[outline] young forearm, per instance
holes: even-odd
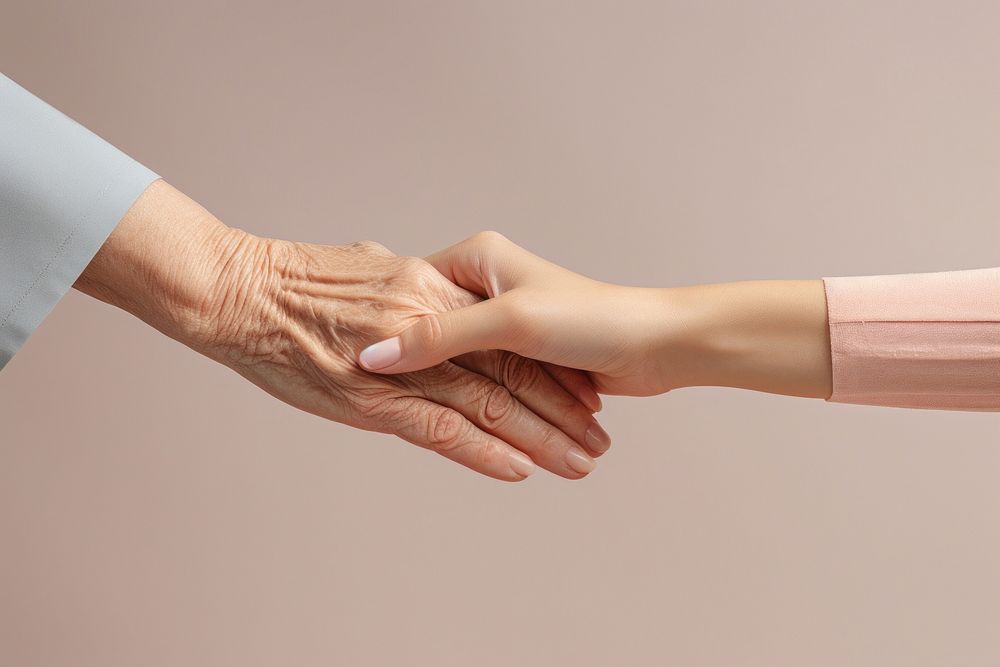
[[[428,367],[465,352],[498,347],[541,360],[587,370],[599,393],[645,397],[688,386],[724,386],[867,405],[968,410],[1000,410],[1000,267],[935,273],[823,278],[812,280],[761,280],[661,289],[627,287],[594,281],[534,255],[495,232],[484,232],[431,256],[432,263],[443,274],[475,292],[495,297],[475,307],[429,317],[394,339],[378,342],[359,356],[361,365],[371,351],[393,350],[392,358],[368,369],[384,373],[402,373]]]
[[[362,366],[383,373],[398,373],[429,367],[453,356],[477,349],[501,348],[540,360],[587,370],[598,391],[610,395],[650,396],[686,386],[725,386],[826,399],[831,393],[831,359],[824,286],[822,280],[752,281],[673,288],[635,288],[594,281],[534,255],[495,232],[484,232],[433,255],[430,260],[441,273],[468,289],[495,297],[468,310],[428,317],[396,339],[384,341],[359,355]],[[393,351],[392,358],[374,366],[366,363],[366,356],[383,348]]]
[[[822,280],[755,280],[665,289],[663,293],[672,320],[665,328],[666,333],[657,346],[656,358],[661,372],[672,386],[726,386],[779,394],[828,399],[832,390],[830,342],[825,292]]]

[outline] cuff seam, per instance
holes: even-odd
[[[66,251],[72,240],[83,226],[90,219],[111,190],[128,164],[124,161],[115,171],[105,187],[100,193],[84,216],[80,218],[60,244],[49,260],[26,290],[22,294],[0,322],[0,331],[18,311],[27,299],[43,280],[55,263]]]

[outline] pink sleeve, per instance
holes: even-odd
[[[858,277],[823,278],[827,299],[831,343],[833,392],[828,400],[834,402],[918,408],[987,411],[1000,411],[1000,268],[945,272]]]

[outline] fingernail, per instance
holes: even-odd
[[[590,473],[596,466],[596,461],[580,449],[574,447],[568,450],[565,458],[567,465],[575,471],[582,474]]]
[[[595,419],[585,434],[585,441],[592,450],[599,453],[603,453],[607,451],[611,444],[611,439],[609,435]]]
[[[513,472],[523,478],[531,475],[534,471],[536,466],[532,460],[524,454],[520,452],[513,452],[509,454],[509,465]]]
[[[362,367],[371,370],[378,370],[389,366],[397,362],[401,357],[400,338],[398,336],[371,345],[363,350],[359,356],[359,361]]]
[[[602,408],[602,400],[596,391],[588,385],[581,385],[579,392],[579,398],[584,405],[592,412],[599,412]]]

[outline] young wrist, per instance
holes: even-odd
[[[669,334],[662,337],[657,356],[662,370],[676,386],[725,386],[798,396],[823,397],[829,395],[830,371],[829,338],[822,282],[813,280],[752,280],[729,283],[701,285],[667,289],[667,296],[672,322],[665,327]]]
[[[700,386],[711,383],[718,357],[716,334],[717,322],[703,296],[695,286],[643,290],[646,294],[646,302],[652,305],[649,310],[655,315],[647,327],[649,332],[646,355],[652,377],[650,381],[662,392],[689,386]]]

